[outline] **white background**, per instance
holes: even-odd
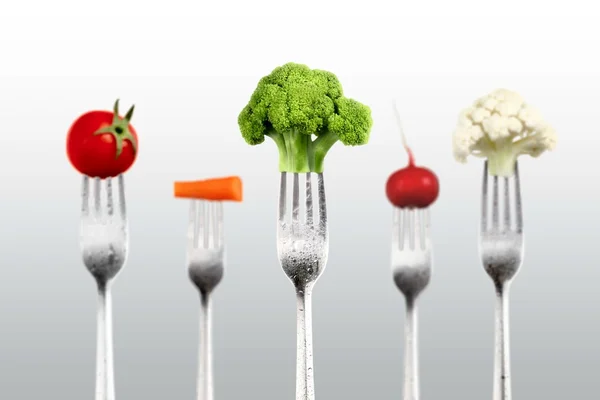
[[[117,397],[124,399],[193,399],[197,351],[197,299],[184,271],[185,203],[172,199],[172,181],[239,173],[244,178],[246,201],[226,206],[229,258],[227,275],[215,298],[215,371],[217,399],[291,399],[294,395],[295,325],[293,289],[280,270],[275,256],[276,150],[271,144],[249,148],[240,137],[236,119],[261,77],[290,60],[337,73],[348,96],[370,105],[375,120],[369,145],[359,148],[336,147],[327,157],[326,170],[331,239],[330,264],[314,290],[315,386],[320,399],[400,398],[402,369],[402,299],[393,286],[388,267],[390,208],[382,190],[388,174],[406,163],[392,115],[391,98],[397,98],[417,162],[433,169],[441,179],[441,195],[433,211],[436,263],[432,284],[421,304],[422,398],[491,399],[493,331],[493,291],[476,255],[480,162],[459,165],[452,159],[451,136],[459,111],[499,86],[518,91],[546,117],[560,136],[557,149],[535,161],[524,157],[521,164],[527,240],[525,262],[512,290],[513,375],[516,399],[594,399],[600,362],[599,271],[597,264],[600,138],[597,117],[600,106],[600,13],[591,1],[367,1],[70,1],[4,1],[0,7],[0,245],[0,399],[35,400],[45,397],[76,400],[93,397],[95,352],[94,287],[79,258],[77,238],[80,180],[65,158],[64,137],[71,121],[88,109],[109,109],[118,96],[123,108],[136,103],[134,123],[140,135],[140,157],[127,176],[132,254],[114,289]]]

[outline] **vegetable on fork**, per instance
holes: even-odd
[[[92,177],[106,178],[115,177],[126,172],[135,162],[138,152],[138,135],[131,122],[134,110],[133,105],[122,118],[119,113],[119,100],[116,100],[112,111],[90,111],[79,116],[72,124],[67,135],[67,155],[73,167],[82,174]]]
[[[370,109],[365,105],[343,96],[342,86],[335,75],[326,71],[309,69],[306,65],[289,63],[275,69],[262,79],[238,118],[241,133],[246,142],[251,145],[263,143],[266,135],[275,142],[279,151],[280,188],[277,233],[277,253],[282,269],[294,286],[296,294],[297,335],[296,400],[315,400],[312,334],[312,289],[326,267],[329,248],[326,201],[323,170],[325,157],[334,144],[339,141],[348,146],[364,145],[368,142],[372,122]],[[316,186],[312,181],[316,174]]]
[[[190,199],[190,209],[187,240],[187,261],[189,278],[199,291],[202,314],[201,318],[200,335],[199,364],[197,386],[197,400],[213,400],[212,333],[212,319],[211,294],[221,281],[224,273],[224,266],[225,250],[223,220],[223,201],[242,202],[242,181],[238,176],[192,181],[179,181],[174,183],[174,197],[179,198],[185,198]]]
[[[231,177],[216,178],[204,180],[192,181],[185,181],[175,182],[174,187],[174,193],[175,197],[182,198],[198,199],[218,201],[228,200],[242,202],[242,182],[240,178],[236,176],[229,176]]]
[[[439,183],[435,174],[429,169],[415,165],[413,154],[407,143],[396,105],[394,107],[398,125],[404,146],[409,156],[409,165],[393,173],[388,180],[386,188],[387,197],[394,207],[393,216],[391,263],[394,283],[405,298],[406,308],[403,400],[420,400],[418,332],[417,299],[430,283],[433,259],[430,235],[430,221],[429,208],[437,199],[439,192]]]
[[[133,105],[122,118],[119,113],[119,100],[117,100],[112,111],[92,111],[82,114],[73,122],[68,131],[66,141],[67,156],[71,164],[82,176],[82,200],[80,230],[80,246],[84,264],[96,282],[98,292],[97,327],[96,380],[95,400],[114,400],[115,396],[113,355],[112,304],[111,286],[113,282],[126,263],[128,252],[128,226],[126,207],[124,173],[134,164],[138,151],[138,136],[131,123],[134,107]]]
[[[304,173],[311,172],[322,173],[324,169],[324,159],[333,145],[339,141],[347,146],[365,145],[368,141],[372,122],[370,107],[344,96],[341,84],[333,73],[321,70],[311,69],[304,64],[288,63],[274,69],[271,73],[261,79],[250,100],[238,116],[238,123],[243,137],[248,144],[255,145],[262,144],[267,136],[274,141],[279,151],[279,172]]]
[[[473,106],[462,111],[454,137],[454,155],[458,162],[465,162],[469,155],[484,158],[479,237],[479,252],[483,266],[493,283],[496,297],[495,320],[494,386],[493,400],[512,400],[512,383],[510,358],[509,303],[510,286],[521,267],[524,256],[524,232],[518,157],[525,154],[535,157],[555,148],[557,139],[555,131],[542,118],[539,112],[526,103],[518,93],[503,89],[499,89],[476,101]]]
[[[518,93],[504,89],[498,89],[490,94],[477,100],[472,106],[464,110],[461,114],[453,138],[454,158],[460,162],[465,164],[469,155],[487,159],[488,172],[490,176],[511,177],[514,173],[514,167],[518,157],[526,154],[536,158],[545,152],[555,149],[557,137],[554,129],[545,121],[537,110],[525,102]]]
[[[406,137],[402,127],[400,116],[396,105],[394,101],[394,111],[404,147],[409,157],[409,165],[394,172],[388,179],[386,186],[386,194],[389,200],[394,206],[404,208],[425,208],[431,205],[437,198],[439,194],[439,182],[436,176],[431,170],[424,167],[416,166],[413,153],[407,143]]]

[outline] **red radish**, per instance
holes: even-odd
[[[404,146],[409,158],[409,162],[407,166],[394,172],[388,179],[386,185],[386,194],[388,199],[394,206],[402,208],[425,208],[431,205],[437,198],[439,194],[439,183],[435,174],[427,168],[416,166],[413,154],[406,142],[406,139],[402,130],[398,113],[397,116]]]

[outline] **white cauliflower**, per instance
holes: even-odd
[[[473,105],[461,112],[453,139],[454,156],[457,161],[465,163],[469,155],[488,159],[488,170],[491,175],[507,177],[513,175],[515,162],[520,155],[527,154],[533,157],[537,157],[547,150],[553,150],[556,145],[556,133],[543,119],[540,113],[534,108],[525,103],[523,99],[518,93],[503,89],[498,89],[490,94],[475,101]]]

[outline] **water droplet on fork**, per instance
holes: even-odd
[[[294,242],[293,247],[294,251],[302,251],[304,247],[305,243],[305,240],[299,239]]]

